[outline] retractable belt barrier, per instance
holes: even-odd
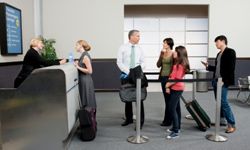
[[[147,143],[149,140],[149,138],[145,136],[142,136],[140,131],[141,129],[140,130],[141,122],[141,115],[140,117],[141,109],[141,80],[139,77],[136,81],[136,135],[128,137],[127,140],[129,142],[135,144],[140,144]]]
[[[207,78],[205,79],[170,79],[166,81],[168,82],[209,82],[215,80],[212,78]]]
[[[215,122],[215,130],[214,134],[208,134],[205,136],[208,140],[216,142],[225,142],[229,139],[226,136],[222,135],[219,134],[220,124],[220,120],[221,102],[221,96],[217,96],[216,101],[216,105]],[[217,95],[221,95],[222,85],[223,85],[222,80],[222,78],[215,79],[211,78],[200,79],[196,79],[197,75],[197,71],[194,71],[192,72],[194,79],[183,79],[173,80],[171,79],[166,81],[169,82],[191,82],[189,83],[198,82],[209,82],[215,80],[217,81]],[[197,85],[193,84],[193,90],[196,90],[196,86]],[[193,94],[193,99],[195,99],[195,97]],[[188,116],[186,116],[186,118],[191,118]]]
[[[141,106],[141,79],[137,79],[136,94],[136,134],[135,136],[131,136],[127,138],[127,141],[134,144],[141,144],[145,143],[149,141],[149,138],[145,136],[141,136],[140,127],[141,120],[140,116]],[[205,136],[208,140],[216,142],[223,142],[227,141],[227,137],[225,136],[219,135],[220,121],[221,102],[221,96],[217,96],[216,101],[216,116],[215,125],[215,133],[213,134],[209,134]],[[193,71],[189,73],[186,74],[193,74],[194,79],[170,79],[166,81],[168,82],[188,82],[192,83],[197,82],[210,82],[214,80],[213,78],[196,79],[195,80],[197,71]],[[222,78],[219,78],[217,84],[217,95],[221,95],[222,83]],[[196,90],[195,85],[194,83],[193,85],[193,89],[191,90]]]

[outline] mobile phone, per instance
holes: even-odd
[[[207,62],[201,61],[201,63],[205,66],[207,66]]]

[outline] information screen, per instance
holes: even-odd
[[[5,3],[0,3],[0,21],[2,25],[0,25],[1,26],[0,30],[1,34],[1,54],[6,55],[13,55],[22,54],[23,50],[22,49],[22,25],[21,14],[21,10],[9,5]]]

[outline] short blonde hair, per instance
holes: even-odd
[[[87,43],[88,42],[84,40],[80,40],[76,42],[83,47],[86,51],[90,51],[91,50],[91,46]]]
[[[40,38],[33,38],[32,40],[31,38],[30,45],[31,49],[32,47],[36,47],[38,44],[38,43],[42,42],[42,39]]]

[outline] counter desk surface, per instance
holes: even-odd
[[[66,64],[64,65],[52,66],[34,70],[30,76],[16,89],[0,89],[0,121],[1,133],[0,139],[3,150],[11,150],[15,149],[24,150],[34,150],[55,149],[53,150],[62,149],[66,149],[63,146],[63,142],[67,137],[71,131],[76,121],[76,113],[79,106],[78,97],[79,99],[78,82],[78,72],[73,64]]]

